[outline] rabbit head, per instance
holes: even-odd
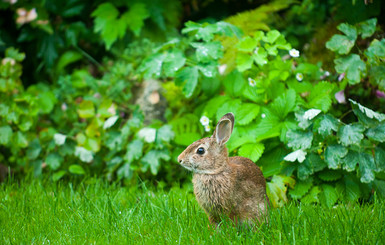
[[[199,174],[215,174],[221,171],[227,167],[228,163],[228,153],[225,144],[229,139],[231,135],[233,129],[234,123],[234,116],[232,113],[228,113],[220,119],[212,136],[210,137],[201,139],[193,143],[184,150],[178,157],[178,162],[184,167],[189,170]]]

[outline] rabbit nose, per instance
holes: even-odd
[[[178,162],[181,163],[184,161],[182,159],[179,155],[178,157]]]

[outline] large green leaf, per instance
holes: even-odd
[[[332,186],[328,184],[323,184],[322,187],[322,191],[320,195],[321,199],[320,197],[321,202],[329,208],[333,207],[333,205],[337,202],[338,198],[338,195],[336,189]]]
[[[330,170],[328,169],[321,172],[317,175],[321,180],[326,181],[335,181],[341,178],[342,176],[341,172],[333,170]]]
[[[365,107],[358,103],[350,99],[349,100],[351,103],[353,110],[354,114],[358,117],[360,121],[364,123],[366,125],[374,125],[374,126],[378,125],[378,122],[381,122],[385,120],[385,114],[379,113],[372,110],[366,107]]]
[[[93,160],[93,156],[92,152],[82,147],[77,146],[75,149],[75,156],[77,156],[81,161],[89,163],[90,162]]]
[[[8,145],[10,143],[13,133],[12,128],[9,126],[8,125],[0,127],[0,144],[3,145]]]
[[[142,155],[143,143],[141,140],[135,139],[137,140],[134,140],[127,145],[126,152],[124,159],[127,163],[132,163],[134,159],[135,160],[139,159]]]
[[[263,153],[265,148],[263,144],[261,143],[256,143],[252,144],[246,144],[239,148],[239,155],[250,159],[254,162],[255,162],[261,157]]]
[[[176,50],[173,51],[167,54],[163,63],[163,69],[166,76],[170,77],[174,77],[176,72],[182,67],[183,67],[186,61],[186,59],[182,51]]]
[[[377,170],[375,171],[380,172],[385,172],[385,150],[382,148],[378,146],[377,148],[376,146],[374,153],[375,151],[375,161]]]
[[[319,193],[321,192],[318,186],[313,186],[311,190],[302,198],[301,197],[301,202],[306,203],[318,203],[319,201]]]
[[[40,143],[39,139],[33,139],[35,140],[31,141],[28,147],[27,152],[27,156],[29,160],[33,160],[37,158],[39,155],[42,149]]]
[[[349,201],[354,202],[358,200],[358,198],[360,198],[362,194],[360,189],[359,182],[351,176],[349,175],[345,175],[342,181],[339,181],[336,186],[336,189],[338,193],[339,194],[345,199]]]
[[[192,95],[198,83],[198,78],[199,74],[198,72],[198,68],[194,66],[195,67],[186,67],[178,71],[175,81],[176,85],[183,85],[182,91],[184,95],[189,99]]]
[[[258,45],[258,41],[255,39],[249,36],[247,36],[239,40],[239,41],[236,46],[238,49],[238,50],[246,52],[250,52],[254,51],[254,50],[257,46]]]
[[[288,146],[296,150],[300,149],[305,150],[303,149],[308,149],[311,147],[313,138],[313,134],[311,131],[293,130],[289,130],[286,135],[288,142]]]
[[[363,40],[364,39],[373,35],[376,29],[377,21],[376,17],[371,19],[369,19],[363,22],[359,23],[358,27],[358,31],[362,36]]]
[[[144,21],[149,17],[150,17],[150,14],[146,7],[146,5],[142,3],[132,3],[134,4],[130,4],[130,7],[128,11],[124,13],[121,17],[121,21],[122,21],[126,24],[122,27],[126,28],[126,26],[134,33],[137,38],[140,34],[141,30],[144,25]]]
[[[318,82],[313,88],[310,92],[310,94],[308,97],[308,108],[317,109],[319,109],[323,111],[323,112],[327,112],[330,108],[332,101],[332,96],[331,92],[333,91],[334,87],[335,86],[331,83],[327,82]]]
[[[28,146],[28,141],[25,135],[20,131],[18,131],[15,136],[16,143],[18,147],[24,148]]]
[[[274,175],[270,182],[267,182],[266,191],[270,201],[274,208],[275,207],[282,207],[287,201],[288,200],[286,194],[287,188],[288,186],[293,187],[295,183],[295,181],[292,177],[278,175]]]
[[[254,119],[258,116],[260,110],[260,106],[256,104],[252,103],[244,103],[239,107],[238,107],[236,113],[235,111],[236,120],[237,124],[242,125],[246,125],[248,124]]]
[[[83,100],[79,105],[77,111],[79,115],[79,117],[84,118],[92,118],[95,114],[95,110],[93,102],[88,100]]]
[[[182,34],[193,32],[196,39],[201,39],[206,42],[207,42],[211,41],[214,37],[214,34],[219,31],[217,26],[213,24],[209,24],[205,23],[206,24],[201,24],[195,23],[191,21],[189,21],[185,23],[185,26],[187,26],[181,30]]]
[[[371,128],[365,133],[368,138],[375,141],[381,142],[385,142],[385,122],[383,122],[377,126],[373,128]]]
[[[140,72],[144,72],[144,76],[147,78],[150,78],[154,76],[155,74],[155,77],[161,77],[162,65],[167,56],[165,55],[167,54],[160,53],[156,53],[147,57],[142,63],[138,69]]]
[[[149,167],[151,172],[154,176],[155,175],[157,174],[160,167],[160,161],[161,159],[166,161],[170,160],[170,155],[168,151],[166,150],[151,150],[141,159],[142,165],[141,170],[144,172],[148,170]]]
[[[298,166],[297,173],[298,178],[302,180],[305,180],[314,173],[322,170],[327,167],[327,165],[324,160],[322,160],[320,156],[316,154],[312,153],[310,153],[306,158],[304,162],[299,164]]]
[[[355,54],[351,54],[348,56],[339,58],[334,60],[335,64],[335,68],[338,73],[346,73],[346,77],[349,83],[353,85],[359,83],[361,80],[361,78],[366,71],[366,64],[361,60],[359,55]]]
[[[325,155],[325,160],[329,167],[329,168],[333,169],[337,169],[339,168],[341,163],[343,163],[342,158],[346,156],[348,152],[348,151],[344,146],[340,145],[330,145],[326,148]]]
[[[62,157],[57,153],[51,153],[47,156],[45,161],[48,166],[50,166],[50,168],[54,170],[58,169],[63,161],[63,157]]]
[[[365,52],[365,54],[369,57],[373,59],[376,57],[381,58],[385,58],[385,39],[383,39],[380,41],[376,39],[374,39],[368,48]]]
[[[236,63],[238,71],[243,72],[251,68],[253,64],[253,56],[250,55],[250,54],[238,52],[237,55],[236,59]]]
[[[195,53],[198,61],[206,63],[213,59],[216,60],[222,57],[223,55],[222,46],[220,42],[218,41],[212,41],[214,42],[205,43],[201,43],[195,42],[197,43],[191,43],[191,47],[192,46],[197,49]]]
[[[72,164],[74,165],[70,165],[69,168],[69,172],[74,174],[83,175],[85,174],[85,171],[82,166],[81,166],[77,164]]]
[[[365,129],[361,124],[355,123],[357,124],[350,124],[342,126],[339,129],[337,135],[344,146],[355,145],[359,145],[361,141],[364,137],[363,132]]]
[[[357,37],[357,31],[355,27],[348,24],[343,23],[336,27],[346,35],[335,34],[326,44],[326,47],[331,50],[338,53],[339,54],[348,54],[353,46]]]
[[[327,114],[320,117],[320,119],[315,122],[315,128],[317,129],[318,133],[324,137],[326,137],[332,134],[332,131],[337,132],[338,128],[339,121],[331,115],[329,114]]]
[[[374,170],[376,170],[376,168],[373,156],[367,153],[363,152],[361,153],[360,154],[360,158],[359,167],[361,176],[360,181],[364,183],[369,183],[373,181],[375,179]]]
[[[296,95],[295,90],[291,89],[290,89],[285,92],[285,93],[278,97],[271,103],[270,107],[272,112],[278,117],[282,119],[284,119],[288,114],[294,110],[296,103]]]

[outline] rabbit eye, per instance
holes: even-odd
[[[202,147],[201,147],[197,149],[197,154],[202,155],[205,153],[205,149]]]

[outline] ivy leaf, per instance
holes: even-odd
[[[330,208],[336,203],[338,199],[338,195],[336,189],[332,186],[328,184],[325,184],[321,185],[323,191],[321,193],[321,202],[324,204],[329,208]]]
[[[127,163],[131,163],[135,160],[138,160],[142,155],[143,146],[143,142],[141,140],[135,139],[137,140],[134,140],[127,145],[126,152],[124,159]]]
[[[344,146],[340,145],[330,145],[326,148],[325,153],[325,158],[326,162],[331,169],[338,169],[340,164],[342,163],[342,158],[346,156],[348,152],[348,151]]]
[[[376,29],[377,21],[377,19],[376,18],[372,18],[358,24],[358,31],[362,36],[363,40],[364,39],[373,35]]]
[[[214,41],[216,42],[204,43],[198,43],[196,42],[191,44],[192,47],[196,48],[196,52],[195,53],[198,61],[201,62],[206,62],[206,63],[213,59],[216,60],[222,57],[223,55],[222,46],[220,42],[218,41]]]
[[[348,100],[351,102],[353,110],[354,113],[363,124],[368,125],[377,125],[379,121],[380,122],[385,120],[385,114],[379,113],[372,110],[366,107],[365,107],[358,103],[350,99]]]
[[[83,100],[79,105],[77,111],[79,115],[79,117],[84,118],[90,118],[94,117],[95,113],[95,109],[92,101],[87,100]]]
[[[288,146],[296,150],[303,149],[301,150],[308,149],[311,147],[311,146],[313,138],[313,133],[310,131],[305,131],[293,130],[289,130],[286,135],[288,142]]]
[[[363,132],[365,129],[361,124],[355,123],[357,124],[350,124],[342,126],[339,129],[337,134],[343,146],[355,145],[359,145],[361,141],[364,137]]]
[[[361,182],[365,183],[369,183],[373,181],[375,178],[374,171],[376,168],[373,156],[372,156],[367,153],[363,152],[361,153],[360,154],[360,160],[359,167],[361,175],[361,179],[360,177]]]
[[[250,144],[246,144],[239,148],[239,152],[238,150],[239,155],[250,159],[254,162],[255,162],[261,157],[263,153],[265,148],[263,144],[261,143],[254,143]]]
[[[46,158],[45,163],[53,170],[54,170],[58,169],[63,161],[63,158],[57,153],[50,153]]]
[[[12,128],[9,126],[8,125],[0,127],[0,144],[3,145],[8,145],[11,140],[13,133]]]
[[[146,7],[146,5],[142,3],[135,3],[131,5],[130,6],[129,11],[126,12],[122,15],[121,20],[124,21],[126,26],[134,33],[136,37],[138,37],[142,28],[144,25],[144,20],[151,16],[150,15],[150,14]],[[126,28],[125,25],[124,28]]]
[[[150,150],[141,160],[142,164],[142,170],[143,172],[147,171],[148,167],[150,167],[151,173],[155,176],[158,172],[160,165],[160,161],[161,159],[166,161],[170,160],[170,155],[168,151],[164,150]]]
[[[326,44],[326,48],[338,53],[339,54],[348,54],[353,46],[356,40],[357,36],[357,32],[355,27],[344,23],[340,24],[337,28],[341,31],[347,35],[342,35],[338,34],[334,35]]]
[[[317,174],[319,175],[317,175],[321,180],[326,181],[335,181],[341,178],[342,176],[341,172],[332,170],[327,169],[329,170],[325,170]]]
[[[359,55],[355,54],[351,54],[348,56],[339,58],[334,60],[335,66],[336,71],[339,73],[346,73],[346,77],[349,83],[349,84],[353,85],[359,83],[361,79],[361,78],[366,71],[366,64],[361,60]]]
[[[74,165],[70,165],[69,168],[69,172],[74,174],[83,175],[85,174],[85,170],[81,166],[77,164],[72,164]]]
[[[385,142],[385,122],[382,122],[381,124],[373,128],[371,128],[365,133],[368,138],[375,141],[381,142]]]
[[[90,162],[93,160],[93,156],[92,152],[82,147],[77,146],[75,149],[75,156],[79,157],[81,161],[89,163]]]
[[[379,172],[385,172],[385,150],[377,146],[375,149],[375,155],[376,171]]]
[[[308,98],[308,108],[312,108],[319,109],[326,113],[329,109],[332,103],[331,94],[334,88],[334,85],[328,82],[321,82],[317,84],[316,84],[313,89],[312,89]]]
[[[327,114],[320,117],[320,119],[315,122],[315,128],[317,129],[318,133],[324,137],[331,135],[332,131],[337,132],[338,128],[339,121],[331,115],[329,114]]]
[[[309,191],[313,184],[313,178],[307,178],[306,180],[302,181],[303,180],[298,180],[295,185],[294,188],[295,189],[290,189],[289,192],[290,196],[294,199],[299,199],[303,197]]]
[[[260,110],[260,106],[256,104],[252,103],[243,103],[237,110],[235,114],[237,122],[237,124],[242,125],[246,125],[248,124],[254,119],[258,116]]]
[[[176,85],[183,85],[182,91],[186,98],[190,98],[192,95],[198,83],[198,76],[199,76],[198,72],[198,68],[195,66],[193,67],[186,67],[178,71],[175,81]]]

